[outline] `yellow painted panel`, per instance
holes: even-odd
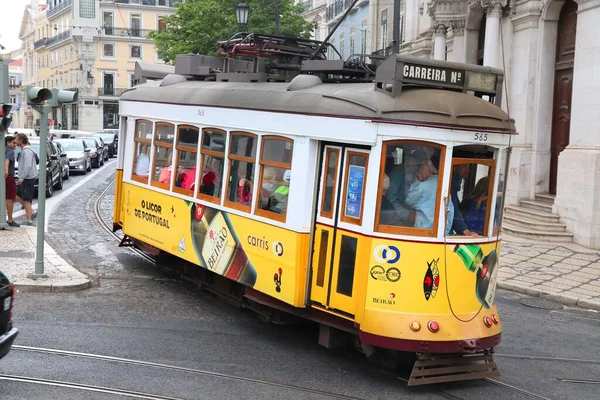
[[[323,225],[317,224],[315,229],[314,242],[314,247],[312,259],[312,272],[311,295],[311,300],[325,306],[327,305],[327,292],[329,285],[329,281],[331,269],[331,261],[333,241],[333,228]],[[322,243],[325,236],[327,238],[326,243]]]
[[[307,260],[309,236],[221,211],[213,207],[187,201],[124,182],[122,201],[124,205],[123,232],[132,237],[231,279],[244,284],[280,300],[298,307],[305,307],[304,303],[307,274]]]

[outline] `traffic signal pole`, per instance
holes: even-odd
[[[5,140],[6,130],[0,125],[0,202],[0,229],[8,229],[6,210],[6,204],[5,200],[6,196],[5,177]],[[8,73],[8,65],[4,63],[0,63],[0,107],[7,103],[9,98]],[[10,116],[7,115],[0,116],[0,121]]]
[[[46,193],[47,177],[46,170],[48,153],[47,155],[48,117],[52,111],[52,107],[48,105],[38,106],[38,110],[41,114],[40,123],[40,143],[38,173],[38,197],[37,220],[37,230],[36,253],[35,269],[32,278],[36,280],[44,276],[44,254],[45,232],[45,211]]]

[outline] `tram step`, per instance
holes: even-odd
[[[554,204],[555,200],[555,195],[554,195],[547,193],[537,193],[539,194],[535,194],[535,199],[536,201],[545,203]]]
[[[492,354],[480,354],[476,355],[465,355],[435,358],[421,359],[416,359],[411,375],[409,379],[408,386],[413,386],[446,382],[470,380],[498,376],[499,373]]]
[[[505,215],[504,220],[504,224],[509,224],[514,227],[523,229],[540,231],[545,232],[551,231],[552,232],[566,232],[566,224],[559,222],[543,222],[532,219],[525,218],[521,216]]]
[[[521,200],[520,205],[524,208],[542,212],[545,212],[551,214],[553,213],[553,204],[531,200]]]
[[[526,208],[515,206],[505,206],[505,215],[522,216],[532,220],[549,223],[558,223],[560,217],[556,214],[545,212],[537,211]]]
[[[502,227],[503,232],[505,232],[513,236],[525,238],[535,240],[549,242],[554,242],[567,243],[573,241],[573,234],[568,232],[538,231],[533,230],[529,229],[525,229],[513,226],[509,223],[504,223]]]

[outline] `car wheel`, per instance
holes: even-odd
[[[85,171],[89,171],[88,172],[92,170],[91,160],[87,167],[87,170]]]
[[[66,172],[63,177],[64,180],[68,180],[70,177],[70,168],[68,168],[67,167]]]
[[[48,174],[48,180],[46,186],[46,197],[48,198],[52,197],[53,193],[53,183],[51,174]]]
[[[54,188],[58,190],[62,190],[63,186],[63,178],[62,173],[58,175],[58,181]]]
[[[103,166],[104,164],[104,160],[102,157],[99,162],[99,167]]]

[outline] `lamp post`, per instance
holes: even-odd
[[[241,27],[243,31],[244,29],[245,31],[248,20],[249,8],[245,3],[238,3],[235,8],[237,20],[238,23]]]

